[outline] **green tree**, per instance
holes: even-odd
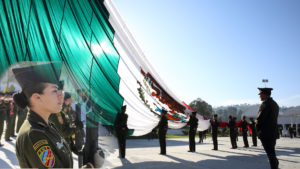
[[[207,118],[210,118],[212,115],[213,111],[212,106],[207,103],[203,100],[199,98],[195,99],[197,100],[192,101],[189,105],[193,110],[198,112],[201,115]]]
[[[241,118],[241,114],[242,116],[243,111],[238,109],[236,106],[225,106],[227,107],[223,107],[217,108],[215,110],[216,114],[218,114],[218,119],[221,121],[227,121],[229,120],[228,117],[230,115],[237,118],[237,120],[240,120]]]

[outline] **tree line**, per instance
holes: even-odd
[[[209,104],[205,101],[200,98],[197,98],[189,104],[190,107],[198,113],[203,116],[209,119],[212,119],[213,115],[216,114],[218,115],[218,119],[221,121],[228,121],[228,116],[231,115],[237,118],[237,120],[240,120],[242,115],[249,107],[253,106],[254,105],[246,104],[237,105],[227,106],[222,106],[214,108]]]

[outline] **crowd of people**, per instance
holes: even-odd
[[[21,126],[25,120],[27,112],[27,108],[23,109],[17,106],[16,105],[13,100],[12,97],[14,93],[15,92],[0,92],[0,147],[4,146],[4,143],[1,143],[2,135],[4,135],[4,139],[7,143],[12,141],[11,137],[16,137],[16,132],[17,134]],[[6,126],[6,128],[3,127]]]

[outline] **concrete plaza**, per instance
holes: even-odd
[[[116,151],[114,155],[107,158],[105,164],[109,163],[109,167],[129,169],[151,169],[155,168],[160,169],[192,169],[196,168],[207,169],[270,169],[267,157],[259,140],[258,143],[258,147],[243,148],[242,137],[239,136],[238,149],[231,149],[229,137],[218,137],[219,145],[219,150],[215,151],[211,150],[213,147],[211,138],[206,139],[202,144],[197,143],[195,153],[188,152],[188,138],[180,139],[171,139],[167,140],[167,155],[159,155],[160,149],[159,144],[157,139],[149,140],[128,140],[127,145],[126,158],[121,160],[117,156],[118,152]],[[277,141],[276,152],[280,163],[279,168],[284,169],[293,169],[300,168],[300,139],[281,138]],[[248,139],[250,145],[253,143],[250,137]]]
[[[159,155],[160,150],[159,146],[158,139],[144,140],[146,139],[135,139],[127,140],[127,145],[126,158],[122,160],[118,158],[117,142],[113,136],[105,138],[103,137],[99,139],[100,145],[105,152],[106,157],[104,165],[102,168],[147,169],[192,169],[196,168],[207,169],[268,169],[269,166],[267,158],[259,140],[258,147],[242,148],[243,146],[242,138],[239,136],[238,149],[230,149],[231,147],[230,142],[228,137],[222,137],[218,138],[219,144],[219,150],[215,151],[211,150],[213,146],[212,143],[211,138],[207,138],[202,144],[197,143],[195,153],[188,152],[188,138],[176,139],[167,139],[167,155]],[[300,168],[300,139],[281,138],[277,141],[276,152],[280,163],[279,167],[282,169],[293,169]],[[4,146],[0,148],[0,168],[19,168],[17,159],[15,155],[15,137],[12,142],[5,142],[3,139]],[[78,168],[77,156],[73,154],[74,160],[74,168]],[[248,139],[250,146],[252,142],[250,136]]]

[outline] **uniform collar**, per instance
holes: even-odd
[[[31,110],[30,111],[28,117],[29,122],[34,123],[40,126],[44,127],[48,127],[48,124],[35,112]]]
[[[264,103],[272,100],[272,97],[268,97],[268,98],[262,101]]]

